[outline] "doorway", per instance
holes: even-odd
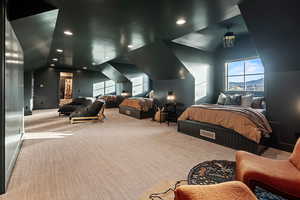
[[[73,73],[67,72],[60,72],[59,90],[60,103],[58,104],[63,105],[69,103],[72,101],[73,93]]]

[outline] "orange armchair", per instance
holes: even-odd
[[[259,186],[274,192],[290,199],[300,199],[300,138],[296,145],[292,154],[288,160],[276,160],[265,158],[249,153],[242,151],[238,151],[236,154],[236,180],[244,182],[247,185],[253,190],[255,189],[255,186]]]
[[[214,185],[187,185],[181,186],[175,190],[175,200],[257,200],[257,198],[247,186],[241,182],[235,181],[231,182],[227,182]]]

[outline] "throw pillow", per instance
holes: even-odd
[[[254,97],[252,102],[251,107],[255,109],[263,109],[263,104],[262,106],[264,99],[264,97]]]
[[[227,97],[224,93],[220,93],[219,97],[218,98],[217,104],[222,105],[224,105],[226,100],[226,96]]]
[[[230,95],[226,97],[226,100],[224,105],[241,105],[241,95]]]
[[[253,101],[253,97],[251,93],[250,95],[242,96],[241,99],[241,106],[246,107],[251,107],[252,101]]]

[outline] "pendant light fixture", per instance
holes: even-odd
[[[225,34],[223,38],[223,44],[224,48],[229,48],[233,47],[235,43],[236,36],[232,31],[231,33],[230,28],[228,25],[227,30],[227,32]]]

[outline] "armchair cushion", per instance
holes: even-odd
[[[300,197],[300,172],[292,163],[287,160],[275,160],[262,157],[249,153],[242,151],[238,151],[236,155],[236,180],[241,181],[251,187],[254,182],[257,182],[266,186],[270,187],[275,190],[288,194],[288,195]]]
[[[72,113],[71,112],[70,118],[77,117],[93,117],[98,115],[100,111],[104,104],[104,102],[100,101],[96,101],[92,104],[77,110]]]
[[[247,186],[241,182],[233,181],[234,182],[229,182],[213,185],[187,185],[181,186],[175,190],[175,200],[258,200],[255,196]]]
[[[294,150],[290,158],[289,159],[291,163],[293,163],[294,166],[299,170],[300,170],[300,139],[298,139],[298,141],[295,146],[294,149]]]

